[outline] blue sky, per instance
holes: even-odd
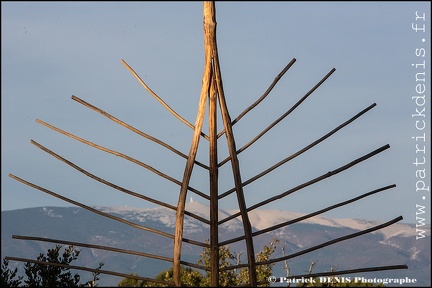
[[[327,213],[322,216],[386,221],[402,215],[405,222],[415,223],[416,205],[426,206],[426,220],[430,224],[430,191],[415,191],[420,180],[430,187],[430,132],[426,133],[425,144],[411,139],[423,133],[416,128],[416,103],[412,98],[416,93],[416,74],[422,66],[411,66],[422,61],[430,62],[430,2],[227,2],[216,2],[217,40],[225,94],[232,120],[263,94],[276,76],[295,57],[296,62],[264,101],[233,126],[237,149],[243,146],[289,109],[332,69],[337,69],[325,83],[294,111],[239,156],[243,182],[311,143],[375,102],[376,107],[320,144],[244,188],[247,205],[251,206],[340,167],[387,144],[390,148],[347,170],[262,207],[308,213],[388,185],[396,184],[396,187]],[[178,180],[182,179],[185,163],[183,158],[126,129],[71,99],[74,95],[188,155],[193,131],[174,117],[147,92],[120,61],[125,60],[166,103],[191,123],[195,123],[204,63],[202,2],[2,2],[2,61],[1,112],[2,144],[1,211],[40,206],[69,206],[72,205],[8,177],[10,173],[63,196],[88,205],[154,207],[149,203],[122,193],[93,180],[31,144],[33,140],[95,175],[135,192],[176,205],[180,187],[137,165],[74,140],[37,123],[38,119],[92,142],[133,157]],[[201,167],[195,167],[190,186],[208,193],[207,173]],[[221,167],[219,184],[221,193],[233,187],[230,164]],[[201,139],[197,160],[208,163],[208,141]],[[221,209],[237,209],[237,201],[233,194],[220,201]],[[228,156],[224,137],[218,143],[220,161]],[[430,74],[426,73],[426,102],[430,103]],[[426,26],[428,33],[414,32],[412,22]],[[427,154],[416,152],[416,143],[425,146]],[[415,166],[416,157],[424,157],[428,163]],[[430,108],[422,119],[430,127]],[[207,200],[188,192],[197,201],[207,205]],[[425,57],[416,55],[416,49],[426,49]],[[422,168],[425,172],[424,179],[415,176]],[[416,11],[428,20],[416,19]]]

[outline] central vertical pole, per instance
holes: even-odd
[[[210,286],[215,287],[219,286],[219,252],[218,229],[218,174],[217,141],[217,98],[214,78],[212,76],[212,80],[209,98],[209,140],[210,138],[209,147],[209,164],[210,194],[210,270]]]
[[[215,10],[214,3],[204,2],[204,29],[206,37],[205,38],[205,46],[209,48],[204,51],[210,53],[206,58],[211,59],[211,78],[209,98],[209,155],[210,209],[210,287],[219,287],[219,252],[218,229],[218,174],[217,141],[217,84],[214,77],[214,62],[211,56],[212,47],[212,43],[211,39],[215,37],[214,34],[216,22],[215,19]]]
[[[199,143],[205,111],[207,98],[209,98],[209,155],[210,167],[209,171],[210,185],[210,255],[211,287],[219,286],[219,254],[218,231],[218,179],[216,115],[217,99],[219,102],[230,155],[238,202],[244,228],[247,248],[250,286],[256,287],[257,283],[255,259],[252,237],[252,230],[246,209],[239,164],[237,156],[231,121],[226,105],[222,82],[217,50],[215,5],[213,1],[204,1],[204,17],[203,21],[204,35],[205,64],[200,98],[194,133],[184,173],[179,196],[176,214],[176,223],[174,239],[173,264],[173,280],[176,287],[181,287],[181,268],[180,264],[184,222],[184,217],[186,197]]]
[[[248,261],[249,275],[249,284],[253,287],[257,287],[257,279],[254,248],[252,236],[252,229],[246,209],[246,202],[244,196],[239,163],[236,150],[237,151],[232,128],[232,124],[226,104],[218,55],[216,33],[216,25],[215,6],[214,1],[206,1],[204,4],[204,11],[208,10],[211,14],[212,23],[208,26],[212,28],[208,41],[206,45],[210,45],[213,73],[212,78],[215,82],[223,123],[224,125],[228,148],[230,155],[234,180],[238,203],[241,214],[245,236]]]

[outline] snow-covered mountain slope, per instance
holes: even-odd
[[[150,219],[159,221],[163,223],[168,227],[175,228],[175,211],[164,207],[156,208],[136,208],[135,207],[96,207],[100,210],[107,213],[117,213],[121,215],[125,215],[125,219],[132,219],[143,222]],[[260,230],[304,216],[305,214],[287,211],[271,209],[273,210],[256,209],[248,212],[249,220],[251,224],[255,229]],[[364,230],[382,224],[382,222],[357,219],[343,218],[328,218],[321,216],[315,216],[301,221],[302,224],[312,224],[340,228],[348,228],[356,230]],[[386,239],[394,236],[411,237],[417,234],[415,225],[400,223],[395,223],[372,233],[383,234]],[[186,204],[186,210],[208,220],[209,218],[209,206],[199,203],[191,198]],[[232,220],[223,223],[221,227],[229,231],[235,231],[243,228],[240,215]],[[203,223],[196,219],[186,216],[185,226],[185,230],[191,232],[195,229],[198,229]],[[239,212],[239,210],[220,210],[218,214],[219,221],[225,218]],[[425,230],[425,235],[430,236],[430,227],[423,227]]]
[[[144,252],[163,256],[172,257],[173,247],[172,239],[126,225],[121,222],[98,215],[80,207],[36,207],[2,212],[2,256],[13,256],[33,259],[55,245],[51,243],[12,239],[12,235],[34,236],[93,244]],[[430,285],[430,237],[430,226],[424,228],[424,239],[416,239],[414,224],[395,223],[389,227],[359,236],[289,260],[291,270],[293,274],[302,274],[312,261],[319,260],[315,272],[328,271],[332,266],[340,270],[364,267],[406,264],[410,269],[401,271],[396,270],[369,274],[366,276],[387,277],[405,277],[417,278],[419,285]],[[261,251],[264,246],[277,237],[284,246],[286,254],[295,253],[313,246],[381,224],[377,222],[354,219],[334,219],[316,216],[297,223],[254,237],[254,247],[256,252]],[[125,273],[133,272],[142,276],[153,277],[159,272],[170,267],[170,263],[143,257],[119,254],[97,249],[83,249],[78,265],[94,267],[101,261],[106,263],[105,269]],[[175,211],[164,207],[152,208],[124,207],[93,207],[100,211],[125,220],[170,234],[174,234],[175,224]],[[253,210],[248,213],[253,230],[256,231],[303,216],[302,214],[278,210]],[[209,225],[186,215],[184,223],[184,234],[186,238],[203,242],[209,239]],[[244,235],[242,223],[239,216],[221,225],[219,229],[219,241],[223,241]],[[203,248],[185,243],[182,249],[182,257],[185,261],[196,262]],[[186,210],[209,220],[209,207],[190,199],[186,205]],[[230,244],[232,251],[244,251],[244,240]],[[117,279],[102,278],[101,286],[115,286]],[[238,211],[226,211],[220,210],[218,215],[220,220],[230,216]],[[276,276],[284,276],[284,271],[279,264],[274,267]],[[275,257],[281,257],[281,251],[277,250]]]
[[[251,225],[260,230],[291,220],[304,216],[306,214],[279,210],[253,210],[248,213]],[[358,230],[363,230],[382,224],[382,222],[346,218],[342,219],[332,218],[328,218],[321,216],[316,216],[300,221],[304,224],[313,224],[332,227],[347,228]],[[394,224],[374,232],[372,233],[378,233],[383,234],[387,239],[396,235],[406,237],[414,236],[417,234],[415,226],[402,223],[394,223]],[[231,214],[237,213],[240,210],[229,210]],[[430,236],[430,227],[426,233]]]

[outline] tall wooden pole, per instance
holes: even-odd
[[[173,264],[173,280],[176,287],[181,287],[181,275],[180,266],[183,232],[185,208],[185,205],[188,188],[197,152],[206,108],[206,101],[210,90],[211,80],[211,48],[209,45],[205,45],[205,54],[204,71],[202,81],[202,86],[195,125],[194,133],[192,138],[190,150],[185,169],[177,206],[176,217],[176,223],[174,239]],[[204,29],[205,42],[208,37],[207,29]]]
[[[281,77],[295,61],[294,58],[275,79],[270,87],[258,100],[239,115],[233,122],[230,118],[225,99],[217,50],[215,6],[214,1],[204,1],[204,37],[205,57],[202,84],[195,126],[189,123],[162,101],[142,80],[124,60],[123,63],[147,90],[151,94],[174,115],[194,130],[190,150],[188,156],[174,149],[167,144],[130,126],[100,109],[72,95],[72,99],[90,108],[142,136],[157,143],[187,159],[182,182],[160,172],[148,165],[126,155],[91,142],[36,119],[37,122],[60,133],[98,149],[119,156],[145,168],[181,186],[177,207],[139,194],[116,185],[92,174],[31,139],[32,144],[89,177],[111,187],[128,194],[168,208],[176,210],[176,220],[175,235],[136,224],[103,212],[63,196],[11,174],[9,177],[50,195],[95,213],[131,226],[174,239],[173,259],[151,254],[103,246],[44,238],[12,235],[12,238],[27,240],[43,241],[113,251],[173,262],[173,280],[176,287],[182,286],[181,279],[180,263],[208,271],[208,267],[181,261],[181,250],[183,241],[210,249],[210,283],[212,287],[219,286],[219,273],[248,266],[249,272],[249,286],[255,287],[259,284],[267,284],[266,280],[257,281],[256,265],[267,265],[293,258],[327,246],[387,227],[403,219],[401,216],[380,225],[328,241],[289,255],[256,263],[252,237],[284,227],[358,200],[365,197],[397,186],[393,184],[367,193],[357,197],[328,207],[301,217],[272,226],[253,233],[248,216],[248,212],[341,172],[389,148],[388,144],[377,149],[336,169],[297,186],[283,193],[246,208],[243,187],[318,144],[374,107],[375,103],[309,145],[248,180],[242,182],[237,154],[244,150],[296,108],[333,73],[333,69],[314,87],[289,110],[250,142],[239,150],[236,149],[232,125],[263,100]],[[240,241],[245,239],[248,259],[248,264],[232,265],[228,267],[219,267],[219,246]],[[185,214],[210,225],[210,245],[183,238],[184,216]],[[185,211],[185,204],[188,189],[210,201],[210,221],[195,214]],[[219,243],[218,236],[218,227],[223,223],[241,215],[244,229],[244,236],[238,237]],[[194,163],[209,170],[209,196],[189,186]],[[221,164],[231,160],[235,188],[219,195],[218,190],[218,170]],[[235,191],[236,193],[240,212],[218,221],[218,200]],[[408,265],[387,266],[353,269],[332,273],[326,272],[314,274],[314,277],[398,269],[408,269]],[[209,167],[195,160],[201,136],[209,141]],[[218,164],[217,138],[224,133],[226,137],[230,157]],[[128,275],[112,271],[104,271],[93,269],[95,273],[107,274],[171,285],[168,281]],[[5,257],[6,260],[29,262],[60,267],[61,263],[50,263],[15,257]],[[207,100],[209,99],[209,137],[202,132]],[[219,103],[224,129],[217,135],[217,105]],[[74,266],[74,269],[89,271],[86,267]],[[297,279],[313,275],[296,275]]]
[[[209,164],[210,194],[210,269],[210,286],[215,287],[219,286],[219,251],[218,228],[218,169],[217,136],[217,90],[216,83],[212,77],[212,83],[209,98],[209,137],[210,141],[209,146]]]
[[[249,275],[249,284],[253,287],[257,287],[257,281],[255,259],[255,255],[252,236],[252,228],[248,217],[246,204],[243,191],[241,178],[240,167],[236,151],[237,151],[232,128],[232,122],[227,107],[223,87],[218,55],[216,35],[216,25],[215,6],[214,1],[206,1],[204,4],[204,27],[206,38],[205,46],[210,46],[210,49],[206,49],[206,52],[210,50],[211,54],[213,73],[212,79],[214,79],[215,83],[225,131],[226,138],[231,160],[233,174],[239,207],[243,224],[245,236],[248,261]],[[218,210],[210,212],[217,213]],[[217,201],[217,198],[212,201]],[[217,192],[213,192],[217,195]]]
[[[210,167],[209,171],[210,181],[210,250],[211,286],[219,286],[219,254],[218,231],[218,176],[216,114],[217,100],[218,98],[220,107],[229,149],[238,201],[244,228],[248,257],[249,275],[250,285],[254,287],[257,286],[254,251],[252,237],[252,228],[247,214],[240,173],[240,168],[237,156],[231,121],[227,108],[222,83],[217,50],[215,6],[214,1],[204,1],[203,12],[204,16],[203,23],[204,32],[205,62],[200,99],[193,138],[191,144],[190,150],[185,169],[179,196],[176,214],[176,223],[174,243],[173,262],[173,277],[174,283],[177,287],[181,287],[181,275],[180,266],[184,219],[186,196],[198,148],[206,106],[207,96],[209,99],[209,155]]]
[[[217,83],[214,77],[214,60],[211,54],[216,24],[215,17],[215,10],[214,3],[210,2],[204,2],[204,19],[203,21],[205,37],[205,46],[209,48],[204,51],[211,53],[207,57],[211,59],[212,64],[211,83],[209,98],[209,163],[210,195],[210,277],[210,287],[219,287],[219,252],[218,229],[218,177],[217,128]]]

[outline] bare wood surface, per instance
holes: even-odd
[[[323,141],[374,107],[375,103],[312,143],[244,182],[242,182],[238,155],[249,147],[292,112],[312,94],[336,69],[332,69],[327,75],[299,100],[285,113],[245,145],[237,150],[232,126],[263,101],[296,60],[294,57],[275,78],[264,94],[232,121],[229,114],[223,89],[216,37],[216,20],[215,1],[204,1],[204,44],[205,57],[202,84],[195,124],[193,125],[183,118],[158,96],[125,61],[121,60],[123,64],[149,93],[164,107],[179,120],[194,130],[188,156],[164,142],[149,135],[75,96],[72,99],[145,138],[165,148],[186,159],[183,177],[181,182],[142,162],[129,156],[83,139],[37,119],[37,122],[58,132],[95,148],[126,159],[180,186],[177,205],[175,206],[147,197],[114,184],[87,171],[36,142],[31,140],[32,144],[87,176],[119,191],[176,211],[176,222],[174,235],[128,221],[101,211],[65,197],[11,174],[9,177],[50,195],[100,215],[133,227],[173,239],[174,245],[172,258],[125,249],[38,237],[12,235],[14,239],[52,242],[141,256],[173,263],[173,282],[164,281],[110,271],[14,257],[6,257],[7,260],[35,263],[106,274],[176,286],[188,286],[181,282],[180,265],[186,265],[207,271],[211,274],[210,281],[212,286],[219,286],[219,272],[240,268],[248,268],[250,282],[238,286],[249,286],[256,287],[260,284],[268,284],[267,281],[257,281],[256,266],[267,265],[293,258],[345,240],[360,236],[391,225],[403,219],[401,216],[380,225],[328,241],[292,254],[266,261],[256,262],[253,241],[254,237],[306,219],[396,186],[391,185],[375,190],[306,215],[253,232],[248,213],[253,210],[341,172],[389,148],[389,145],[385,145],[347,164],[254,205],[247,208],[243,187],[262,177]],[[242,240],[246,241],[247,263],[234,265],[223,268],[219,267],[219,246]],[[184,219],[186,215],[210,225],[210,244],[183,238]],[[183,242],[210,249],[210,268],[180,260]],[[210,221],[185,210],[187,191],[191,191],[210,201]],[[219,243],[218,228],[221,224],[240,216],[243,224],[244,235]],[[239,212],[219,221],[218,216],[218,200],[236,191]],[[189,186],[195,164],[209,171],[209,195]],[[218,193],[218,169],[230,160],[235,187],[220,195]],[[313,274],[307,273],[306,277],[330,275],[397,269],[407,269],[407,265],[392,265]],[[209,166],[195,160],[201,136],[209,141]],[[225,133],[229,153],[228,157],[218,164],[217,139]],[[202,132],[207,98],[209,98],[209,136]],[[223,130],[217,134],[217,100],[219,104],[223,123]],[[292,279],[300,276],[286,277]]]
[[[176,217],[176,221],[173,256],[174,260],[173,265],[173,281],[178,288],[182,285],[181,280],[180,262],[181,258],[182,239],[184,222],[184,214],[186,198],[189,183],[192,173],[195,159],[198,148],[206,107],[207,98],[210,90],[211,78],[211,60],[208,45],[205,45],[205,51],[204,70],[202,79],[202,83],[197,114],[194,133],[191,143],[189,155],[184,172],[184,174],[178,200]],[[206,16],[204,13],[204,32],[205,44],[207,37]]]
[[[210,280],[210,286],[215,287],[219,286],[219,256],[218,223],[218,216],[219,212],[218,203],[218,169],[217,136],[217,90],[216,83],[213,77],[210,85],[209,102],[209,161],[210,165],[209,176],[210,202]]]
[[[251,287],[256,287],[257,279],[257,275],[255,263],[255,254],[252,236],[252,229],[246,208],[246,203],[243,190],[241,177],[239,160],[238,160],[236,152],[236,146],[231,121],[226,102],[224,93],[217,48],[216,33],[216,24],[214,8],[214,2],[205,2],[209,10],[213,12],[212,18],[208,17],[209,21],[211,20],[210,27],[211,34],[210,34],[208,39],[210,44],[213,60],[214,78],[216,82],[219,104],[224,125],[226,138],[229,152],[231,159],[231,163],[235,186],[236,188],[236,193],[245,235],[249,275],[249,280]]]

